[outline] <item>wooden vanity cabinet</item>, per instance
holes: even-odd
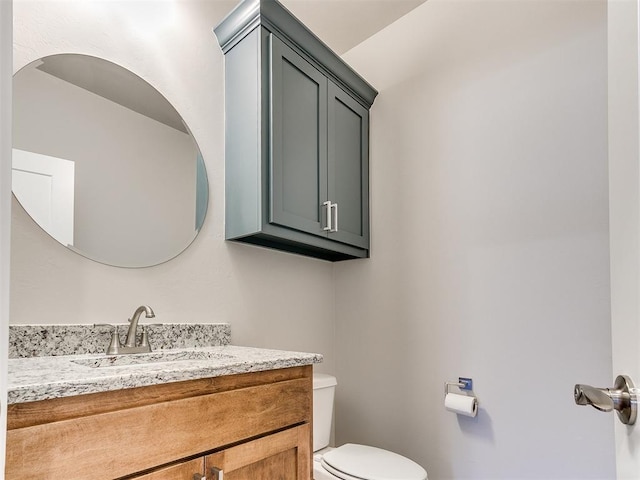
[[[201,480],[205,478],[204,456],[193,460],[181,462],[177,464],[166,467],[162,467],[145,474],[137,475],[128,478],[132,480]]]
[[[221,471],[225,480],[270,480],[274,479],[285,480],[310,479],[308,467],[309,460],[307,448],[301,448],[308,442],[309,434],[309,425],[303,425],[243,443],[203,457],[154,470],[148,473],[126,478],[134,480],[223,480],[216,472]]]
[[[206,479],[221,480],[216,478],[211,469],[217,469],[224,472],[224,478],[228,480],[266,480],[277,479],[284,480],[311,479],[311,474],[309,469],[311,464],[310,450],[301,449],[300,445],[305,445],[310,433],[310,425],[306,424],[280,432],[205,456],[205,467]]]
[[[369,256],[369,110],[377,94],[375,90],[281,5],[276,0],[245,0],[214,29],[225,56],[225,178],[226,190],[225,235],[227,239],[335,261]]]
[[[278,478],[285,480],[310,480],[312,468],[312,366],[303,366],[284,369],[189,381],[11,405],[8,412],[6,479],[24,480],[46,478],[72,480],[76,479],[217,480],[212,468],[223,470],[225,480],[254,480]]]

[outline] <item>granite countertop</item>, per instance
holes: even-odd
[[[324,358],[319,354],[236,346],[230,345],[230,326],[226,324],[163,324],[148,326],[149,338],[154,351],[150,353],[112,356],[103,353],[110,338],[109,328],[96,332],[96,327],[91,325],[42,325],[10,326],[10,357],[8,361],[8,403],[13,404],[95,393],[181,381],[300,366],[321,363]]]
[[[174,382],[314,364],[322,362],[322,355],[317,354],[225,345],[218,346],[168,350],[146,354],[112,356],[100,355],[73,355],[8,359],[8,404],[34,401]],[[170,361],[157,361],[126,365],[109,365],[114,361],[134,361],[155,355],[156,359],[167,354]],[[88,366],[92,364],[104,364],[97,367]]]

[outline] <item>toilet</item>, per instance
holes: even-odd
[[[393,452],[374,447],[356,444],[346,444],[336,448],[329,447],[333,410],[334,395],[337,381],[334,376],[315,373],[313,377],[313,448],[314,452],[313,473],[313,480],[427,480],[427,473],[421,466],[409,459]]]

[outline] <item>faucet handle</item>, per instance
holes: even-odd
[[[151,350],[148,339],[148,335],[146,326],[142,326],[142,333],[140,347],[149,348],[149,352]]]
[[[119,329],[118,325],[109,324],[105,323],[101,323],[99,324],[94,324],[94,327],[101,326],[105,326],[112,327],[113,329],[111,337],[110,343],[106,351],[106,355],[118,355],[121,345],[119,334]]]

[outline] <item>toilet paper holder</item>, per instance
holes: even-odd
[[[469,417],[476,417],[478,413],[478,400],[472,391],[473,387],[473,379],[460,377],[457,382],[445,382],[444,395],[444,405],[446,410],[456,413],[457,415],[461,415]],[[461,391],[458,393],[450,392],[450,387],[456,387]]]
[[[459,377],[458,382],[445,382],[444,388],[444,392],[445,398],[450,391],[450,387],[457,387],[461,390],[468,391],[473,391],[473,380],[470,378]]]

